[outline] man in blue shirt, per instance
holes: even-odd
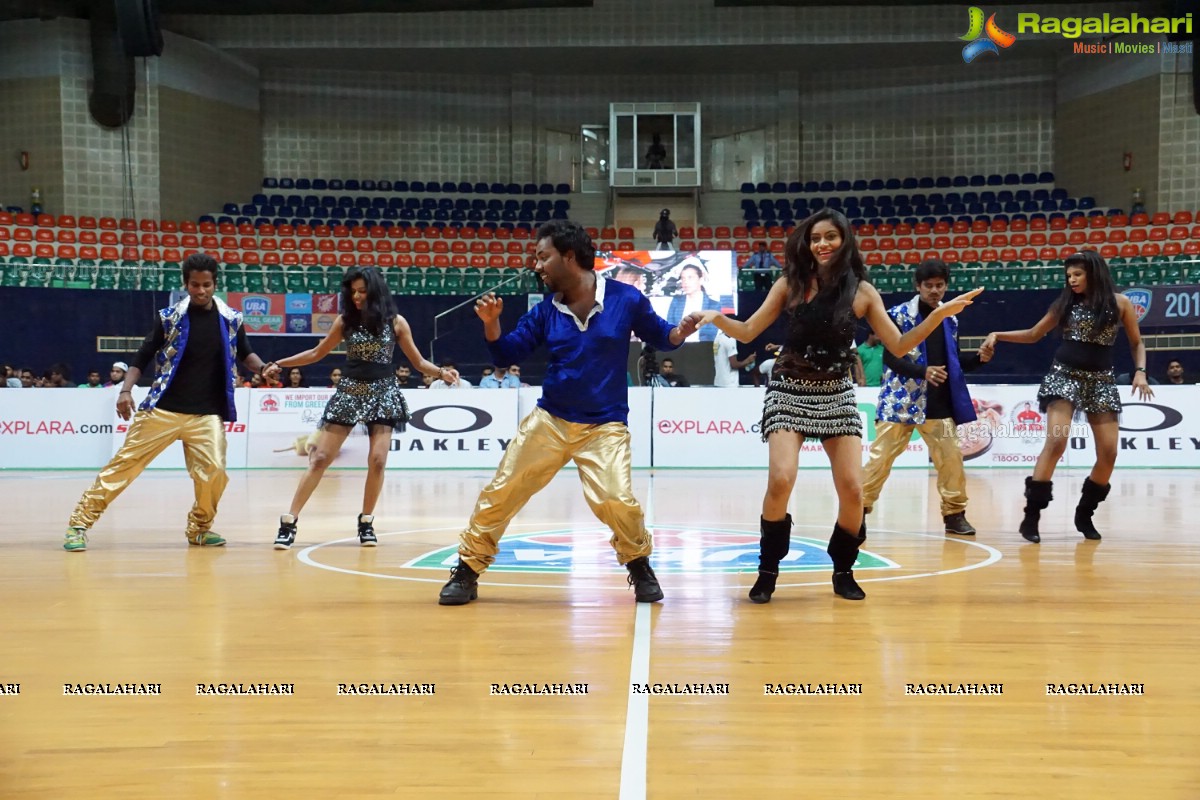
[[[752,253],[742,269],[753,273],[755,289],[759,291],[769,291],[773,284],[775,279],[773,271],[777,269],[781,270],[782,266],[773,254],[769,252],[766,242],[759,241],[757,245],[757,249]]]
[[[513,516],[570,461],[575,461],[586,499],[594,514],[614,531],[610,541],[621,563],[627,567],[637,602],[656,602],[664,597],[648,559],[653,545],[639,504],[632,492],[626,365],[631,334],[662,351],[675,350],[697,327],[696,315],[690,315],[674,327],[657,315],[646,297],[633,286],[603,278],[594,271],[595,246],[581,225],[558,219],[539,227],[534,271],[546,286],[548,297],[521,317],[515,329],[503,336],[499,321],[503,301],[490,292],[477,300],[476,307],[494,363],[520,363],[543,343],[549,352],[542,394],[534,411],[523,420],[490,483],[482,491],[466,528],[460,536],[459,559],[438,599],[441,605],[463,605],[477,598],[478,575],[494,562],[500,540]]]

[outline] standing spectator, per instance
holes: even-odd
[[[653,233],[658,250],[675,250],[673,243],[674,238],[679,234],[674,222],[670,218],[670,210],[665,208],[660,211],[660,217],[655,226]]]
[[[753,351],[745,359],[739,359],[737,355],[737,341],[722,330],[718,330],[714,340],[714,386],[721,387],[736,387],[740,385],[740,371],[755,361],[756,355]]]
[[[882,383],[882,379],[885,355],[885,349],[875,332],[871,330],[864,344],[857,348],[858,355],[862,371],[862,379],[859,383],[860,386],[879,387]]]
[[[652,136],[652,142],[648,148],[646,155],[646,159],[647,169],[656,170],[660,170],[665,168],[665,162],[667,155],[666,147],[661,140],[661,135],[655,132]]]
[[[755,250],[744,265],[742,269],[753,272],[755,289],[759,291],[769,291],[774,281],[773,270],[777,269],[781,270],[782,266],[774,256],[770,253],[766,242],[759,241]]]

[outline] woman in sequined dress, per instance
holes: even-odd
[[[423,357],[415,345],[409,325],[397,312],[390,292],[378,269],[350,268],[342,279],[341,313],[329,332],[317,346],[269,365],[272,371],[314,363],[327,356],[340,341],[347,342],[347,361],[340,380],[322,415],[316,447],[309,454],[309,466],[295,493],[288,513],[280,517],[280,528],[274,544],[276,549],[289,549],[296,537],[298,516],[349,433],[356,425],[366,425],[369,436],[368,468],[362,510],[358,518],[358,538],[363,547],[378,544],[373,528],[373,512],[381,491],[393,428],[408,421],[409,411],[392,366],[393,349],[397,342],[407,358],[421,373],[455,381],[458,376],[454,369],[442,369]]]
[[[1146,375],[1146,353],[1131,300],[1116,291],[1106,261],[1094,250],[1084,250],[1065,259],[1066,286],[1044,317],[1030,329],[990,333],[982,348],[991,350],[996,342],[1035,343],[1056,327],[1061,330],[1063,340],[1038,391],[1039,406],[1046,415],[1046,438],[1032,475],[1026,478],[1024,518],[1018,530],[1027,541],[1040,542],[1039,515],[1052,499],[1052,473],[1067,448],[1073,415],[1085,415],[1095,440],[1096,460],[1089,476],[1084,481],[1074,520],[1077,530],[1088,539],[1101,539],[1091,519],[1096,509],[1107,496],[1118,450],[1120,399],[1114,377],[1112,352],[1118,329],[1124,327],[1135,365],[1132,382],[1134,395],[1146,400],[1153,396]]]
[[[702,323],[711,322],[740,342],[751,342],[786,311],[790,318],[787,336],[770,377],[764,403],[762,434],[769,447],[768,483],[762,506],[759,573],[749,596],[754,603],[768,603],[775,588],[780,563],[789,551],[792,520],[786,509],[797,477],[799,453],[806,438],[820,439],[830,461],[840,508],[827,551],[833,562],[833,591],[846,599],[861,600],[866,596],[854,579],[852,569],[865,535],[862,500],[862,430],[853,384],[848,376],[856,361],[852,346],[857,320],[864,317],[888,351],[902,357],[940,327],[943,319],[964,309],[981,290],[975,290],[943,303],[918,326],[903,336],[888,315],[878,292],[870,283],[847,218],[835,209],[823,209],[802,222],[787,239],[783,275],[775,281],[762,306],[745,322],[733,320],[717,312],[703,311]]]

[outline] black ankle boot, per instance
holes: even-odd
[[[781,561],[789,553],[792,524],[791,514],[787,514],[783,520],[769,521],[760,517],[760,560],[757,580],[749,593],[749,598],[753,603],[763,604],[769,602],[774,591]]]
[[[1024,538],[1031,542],[1036,543],[1040,542],[1040,536],[1038,528],[1041,511],[1047,507],[1052,499],[1052,481],[1035,481],[1032,476],[1027,476],[1025,480],[1025,491],[1026,505],[1024,511],[1024,517],[1019,527],[1019,531]]]
[[[664,595],[654,572],[649,563],[648,557],[640,557],[629,562],[625,565],[629,573],[628,582],[635,589],[635,598],[637,602],[656,602],[663,599]]]
[[[1111,489],[1111,484],[1103,485],[1095,483],[1090,477],[1085,479],[1082,489],[1081,498],[1075,512],[1074,522],[1077,530],[1090,540],[1098,540],[1102,538],[1092,522],[1092,517],[1099,504],[1106,499]]]
[[[860,535],[855,535],[835,524],[829,543],[827,551],[833,562],[834,571],[832,580],[835,593],[848,600],[865,600],[865,593],[854,579],[852,570],[860,547],[866,540],[865,519],[860,529]]]
[[[439,599],[439,605],[464,605],[478,598],[478,574],[463,562],[460,556],[456,566],[451,569],[451,577],[440,592]]]
[[[368,547],[375,547],[378,543],[373,527],[373,515],[360,514],[358,518],[358,536],[361,546]]]

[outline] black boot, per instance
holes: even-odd
[[[1090,477],[1085,479],[1082,489],[1081,498],[1075,512],[1075,525],[1078,531],[1082,533],[1088,540],[1100,540],[1101,536],[1092,522],[1092,517],[1099,504],[1107,498],[1111,488],[1111,484],[1101,486],[1093,481]]]
[[[663,599],[664,595],[647,557],[643,556],[629,562],[625,565],[629,573],[628,582],[635,589],[635,598],[637,602],[656,602]]]
[[[866,540],[865,519],[860,529],[860,535],[855,535],[835,524],[829,543],[827,551],[833,562],[834,571],[832,580],[835,593],[848,600],[865,600],[865,593],[854,579],[852,570],[860,547]]]
[[[373,527],[373,515],[360,514],[358,518],[358,536],[361,546],[368,547],[373,547],[377,546],[377,539]]]
[[[774,591],[781,561],[789,553],[792,524],[791,514],[787,514],[783,520],[770,521],[760,517],[760,553],[758,577],[749,594],[750,601],[760,604],[769,602]]]
[[[965,536],[975,536],[976,530],[967,520],[965,516],[965,512],[958,512],[956,513],[944,516],[944,529],[947,534],[951,534]]]
[[[1031,542],[1036,543],[1041,542],[1038,527],[1041,511],[1047,507],[1052,499],[1052,481],[1035,481],[1032,476],[1027,476],[1025,480],[1025,491],[1026,505],[1024,511],[1025,515],[1019,527],[1019,531],[1024,538]]]
[[[463,605],[477,599],[478,574],[465,564],[461,557],[451,571],[451,577],[440,592],[439,599],[439,605]]]

